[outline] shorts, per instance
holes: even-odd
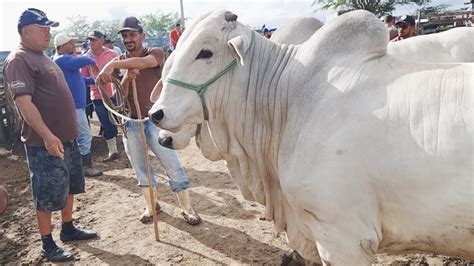
[[[26,151],[32,189],[33,199],[36,210],[40,211],[49,212],[60,210],[66,206],[67,194],[77,194],[85,192],[85,182],[82,165],[82,160],[76,140],[63,142],[64,150],[64,159],[50,155],[44,146],[25,146]]]

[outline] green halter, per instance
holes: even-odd
[[[226,66],[223,70],[218,73],[212,78],[203,84],[197,85],[192,84],[169,78],[167,80],[168,83],[188,89],[196,91],[200,97],[203,107],[204,117],[205,121],[209,119],[209,116],[207,106],[205,102],[204,95],[210,85],[216,81],[221,77],[231,70],[237,65],[237,61],[234,59],[231,63]]]
[[[196,91],[200,97],[203,108],[204,120],[209,120],[209,114],[207,106],[205,101],[204,94],[207,91],[208,87],[224,75],[232,70],[237,64],[236,58],[226,66],[223,70],[218,73],[213,77],[203,84],[197,85],[170,78],[167,79],[166,82],[178,86],[191,90]],[[201,124],[197,124],[196,136],[200,135],[201,128]],[[253,30],[250,43],[250,46],[254,43],[255,33]]]

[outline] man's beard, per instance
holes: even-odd
[[[136,45],[135,43],[125,43],[124,45],[128,52],[129,50],[130,52],[135,50],[137,46]]]

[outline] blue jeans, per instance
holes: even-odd
[[[77,140],[79,148],[79,151],[81,155],[86,155],[90,153],[91,151],[91,146],[92,136],[91,131],[85,110],[85,108],[77,108],[76,111],[77,123],[79,135]]]
[[[102,99],[98,100],[93,100],[94,109],[98,117],[104,131],[103,135],[106,140],[112,139],[113,138],[117,136],[117,128],[110,122],[108,113],[109,113],[102,101]],[[115,98],[112,98],[112,101],[115,102]]]
[[[172,191],[177,192],[188,188],[190,182],[177,156],[176,151],[162,146],[158,142],[158,140],[160,129],[154,125],[149,120],[144,123],[145,134],[148,146],[153,151],[169,178],[169,183]],[[138,186],[143,187],[148,186],[144,153],[144,148],[141,137],[139,122],[130,121],[127,130],[127,138],[123,137],[124,146],[128,157],[137,176],[138,182]],[[150,164],[152,177],[153,186],[158,186],[155,171]]]
[[[60,210],[66,206],[67,194],[77,194],[85,192],[85,183],[82,166],[82,161],[76,141],[63,142],[64,152],[64,159],[50,155],[44,146],[25,146],[27,157],[27,161],[30,172],[30,177],[34,204],[37,211],[41,211],[50,212]]]

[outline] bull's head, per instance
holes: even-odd
[[[166,147],[176,149],[181,149],[187,146],[197,127],[207,119],[213,116],[213,99],[219,98],[218,93],[230,86],[229,82],[221,82],[225,77],[227,81],[237,65],[243,66],[245,53],[250,45],[253,32],[236,22],[237,16],[230,12],[222,11],[208,14],[197,19],[184,33],[177,45],[176,49],[164,65],[162,79],[155,87],[155,91],[152,95],[152,101],[156,102],[149,111],[149,115],[154,124],[163,129],[159,142]]]

